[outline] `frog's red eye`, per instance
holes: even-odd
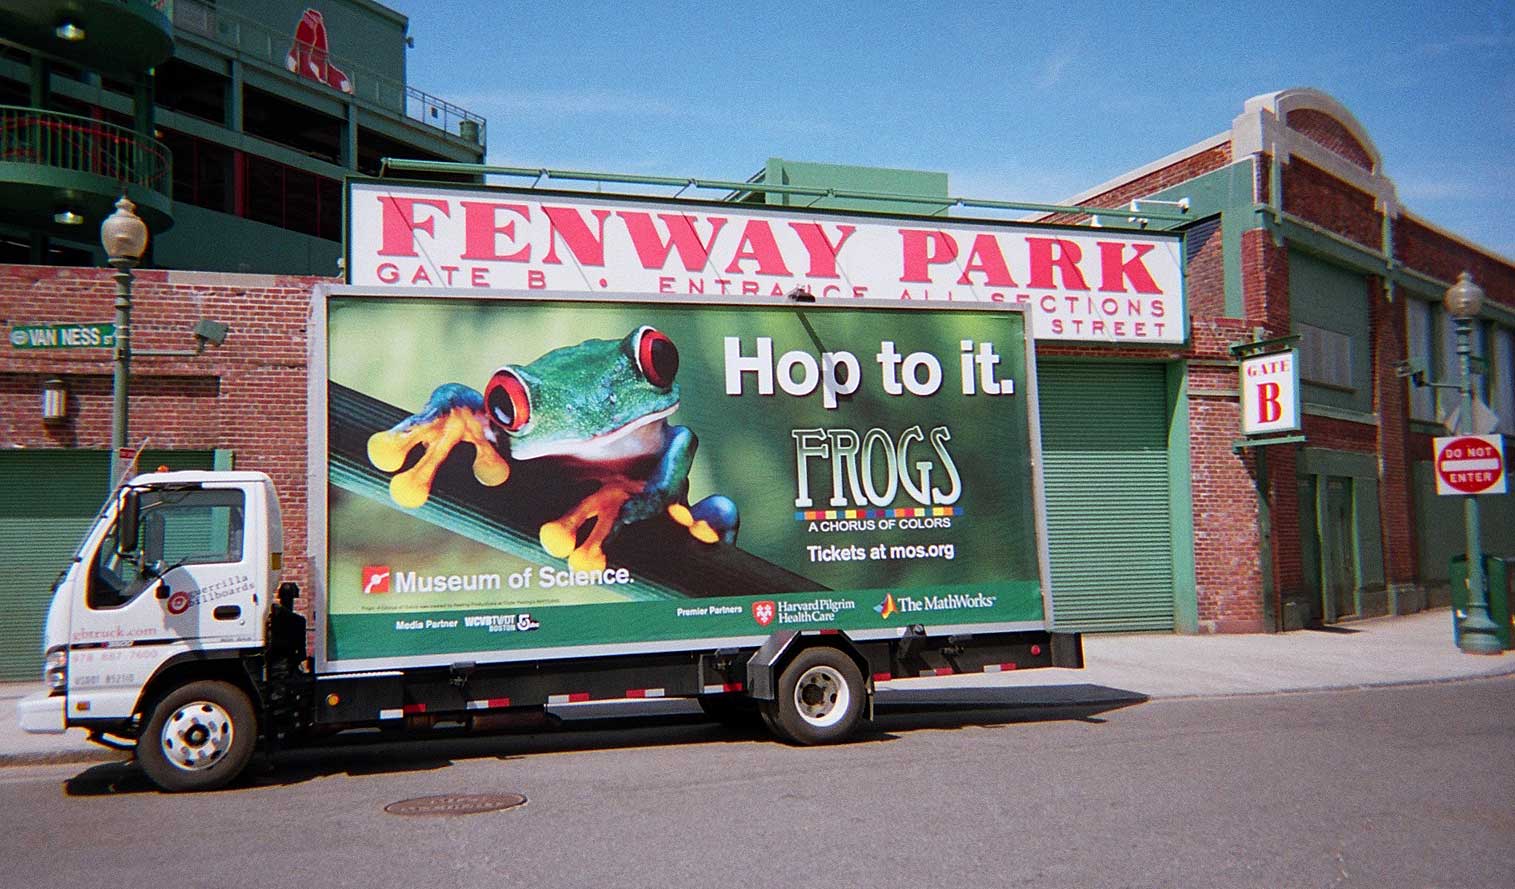
[[[493,423],[512,433],[521,431],[530,421],[531,410],[528,389],[516,373],[508,368],[502,368],[494,373],[485,390],[484,400],[489,415]]]
[[[634,352],[639,370],[648,381],[655,387],[666,389],[672,386],[679,367],[679,355],[676,347],[670,338],[652,327],[644,326],[634,333]]]

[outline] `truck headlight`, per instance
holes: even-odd
[[[51,690],[55,692],[65,690],[67,683],[68,653],[66,649],[58,649],[48,653],[45,659],[43,674],[44,684]]]

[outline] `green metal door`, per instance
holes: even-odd
[[[1357,589],[1356,552],[1352,503],[1352,478],[1328,477],[1326,482],[1321,525],[1319,529],[1324,579],[1324,611],[1326,621],[1337,621],[1357,614]]]
[[[106,452],[71,450],[13,450],[0,452],[0,616],[0,680],[39,680],[42,669],[41,640],[52,587],[69,561],[108,493]],[[147,452],[143,455],[142,466],[154,468],[161,464],[177,469],[212,468],[213,452]]]
[[[50,450],[0,452],[0,614],[0,680],[36,680],[40,679],[42,630],[53,584],[70,559],[83,533],[87,530],[106,493],[105,455],[101,452]]]
[[[1057,627],[1085,631],[1173,630],[1174,626],[1174,581],[1168,439],[1169,417],[1165,367],[1158,364],[1040,362],[1037,366],[1053,605]]]

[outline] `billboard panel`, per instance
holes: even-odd
[[[324,412],[325,503],[312,510],[325,544],[323,665],[336,668],[516,659],[758,643],[776,629],[844,630],[857,639],[897,634],[905,625],[1041,627],[1045,619],[1031,346],[1024,311],[991,308],[829,305],[757,302],[692,305],[650,301],[396,293],[378,296],[343,288],[318,301],[314,338],[324,335],[325,359],[312,362],[316,410]]]
[[[347,281],[360,285],[598,293],[630,292],[689,298],[780,297],[803,287],[823,301],[989,302],[1032,306],[1037,339],[1149,344],[1184,344],[1188,327],[1183,288],[1183,243],[1180,235],[1140,231],[763,208],[745,204],[635,199],[588,194],[349,180]]]

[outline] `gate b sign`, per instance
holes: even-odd
[[[1246,435],[1296,431],[1300,430],[1299,386],[1297,353],[1294,349],[1250,356],[1241,361],[1241,387],[1242,433]]]
[[[1483,436],[1466,436],[1438,437],[1434,439],[1435,461],[1438,495],[1503,494],[1507,489],[1501,435],[1487,435]]]

